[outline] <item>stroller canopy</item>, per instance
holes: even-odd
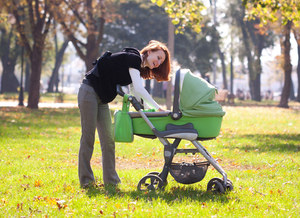
[[[181,81],[183,78],[182,86],[180,94],[179,108],[184,116],[194,117],[205,116],[224,116],[225,114],[221,106],[218,102],[214,100],[216,91],[216,88],[205,80],[192,74],[189,69],[181,69]]]

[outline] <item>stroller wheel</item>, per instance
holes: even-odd
[[[226,189],[228,191],[232,191],[233,190],[233,186],[232,181],[231,182],[228,178],[227,180]]]
[[[163,188],[163,182],[161,178],[155,175],[149,174],[151,175],[147,174],[149,175],[144,176],[139,182],[137,187],[139,191],[148,191],[157,190]]]
[[[161,173],[158,172],[151,172],[146,175],[155,175],[157,176]]]
[[[227,184],[225,185],[223,180],[219,178],[214,178],[210,180],[207,186],[207,190],[209,191],[211,190],[215,192],[224,193],[227,191],[232,191],[233,189],[232,181],[228,179],[227,180]],[[219,182],[223,187],[224,191],[225,192],[223,192],[216,190],[212,187],[216,186],[214,185],[215,181]]]
[[[224,188],[222,180],[218,178],[214,178],[210,180],[207,186],[207,191],[211,191],[215,193],[221,193],[221,194],[225,193],[225,188]]]
[[[166,180],[163,180],[164,178],[163,179],[162,173],[158,172],[151,172],[146,175],[153,175],[157,176],[162,179],[163,182],[163,186],[165,186],[160,188],[165,188],[163,187],[167,186],[168,182],[166,178],[165,179]]]

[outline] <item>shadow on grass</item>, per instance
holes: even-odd
[[[61,127],[72,126],[77,125],[75,126],[80,126],[80,113],[79,108],[47,108],[33,109],[29,109],[25,107],[0,107],[0,126],[2,123],[9,127],[25,127],[29,126],[35,128],[40,128],[43,123],[47,128],[54,127]],[[111,110],[111,116],[113,117],[114,110]]]
[[[18,128],[23,127],[29,127],[39,129],[43,128],[60,127],[62,128],[68,126],[76,125],[80,125],[80,116],[78,108],[45,108],[34,110],[26,108],[12,107],[0,107],[0,123],[3,127],[3,132],[5,128],[9,128],[14,127]]]
[[[168,190],[159,190],[146,192],[138,191],[139,190],[131,191],[123,191],[117,188],[109,187],[111,188],[97,187],[93,186],[86,190],[86,194],[91,198],[100,195],[104,195],[110,198],[116,197],[120,197],[129,198],[133,200],[142,200],[151,202],[151,201],[160,199],[164,201],[169,204],[173,204],[178,202],[183,203],[187,201],[196,201],[205,206],[205,201],[214,201],[223,203],[227,203],[229,201],[228,197],[228,193],[223,194],[215,193],[210,191],[196,190],[195,188],[186,186],[184,187],[173,187]]]
[[[240,137],[247,140],[253,141],[253,143],[242,146],[242,147],[238,146],[239,150],[240,149],[251,151],[254,150],[258,152],[299,152],[300,148],[300,134],[250,134],[248,135],[241,135]],[[228,148],[233,149],[238,148],[234,146],[233,146]]]

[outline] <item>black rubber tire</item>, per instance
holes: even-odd
[[[207,191],[211,191],[215,193],[219,193],[223,194],[225,193],[225,189],[223,183],[224,182],[221,182],[218,178],[215,178],[211,179],[207,185]]]
[[[145,176],[139,181],[137,188],[140,191],[153,191],[158,190],[164,187],[164,184],[162,180],[159,176],[149,174]]]
[[[231,180],[227,179],[227,183],[225,186],[223,179],[218,178],[214,178],[209,181],[215,180],[221,183],[222,184],[225,191],[225,192],[228,191],[232,191],[233,189],[233,185]]]
[[[146,175],[154,175],[158,176],[160,173],[155,171],[153,172],[151,172]]]

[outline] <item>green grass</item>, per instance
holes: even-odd
[[[117,169],[122,182],[118,189],[101,187],[102,182],[101,151],[98,138],[96,142],[92,163],[99,187],[84,190],[79,187],[77,171],[77,156],[79,147],[80,131],[80,118],[78,109],[50,109],[30,110],[26,108],[0,108],[0,205],[1,217],[27,217],[31,216],[44,217],[151,217],[267,217],[299,217],[300,211],[300,159],[299,155],[300,143],[300,111],[273,107],[235,107],[225,106],[226,114],[223,120],[221,132],[217,139],[203,142],[208,151],[215,157],[227,173],[234,186],[234,191],[221,195],[205,191],[209,180],[214,177],[222,177],[210,166],[205,178],[201,182],[191,185],[183,185],[176,183],[172,177],[168,177],[169,184],[164,191],[143,193],[136,190],[137,183],[144,175],[151,171],[161,171],[163,164],[163,145],[157,140],[146,139],[136,136],[133,143],[116,143]],[[201,155],[176,155],[176,161],[202,159]],[[184,141],[179,147],[191,147],[190,143]]]

